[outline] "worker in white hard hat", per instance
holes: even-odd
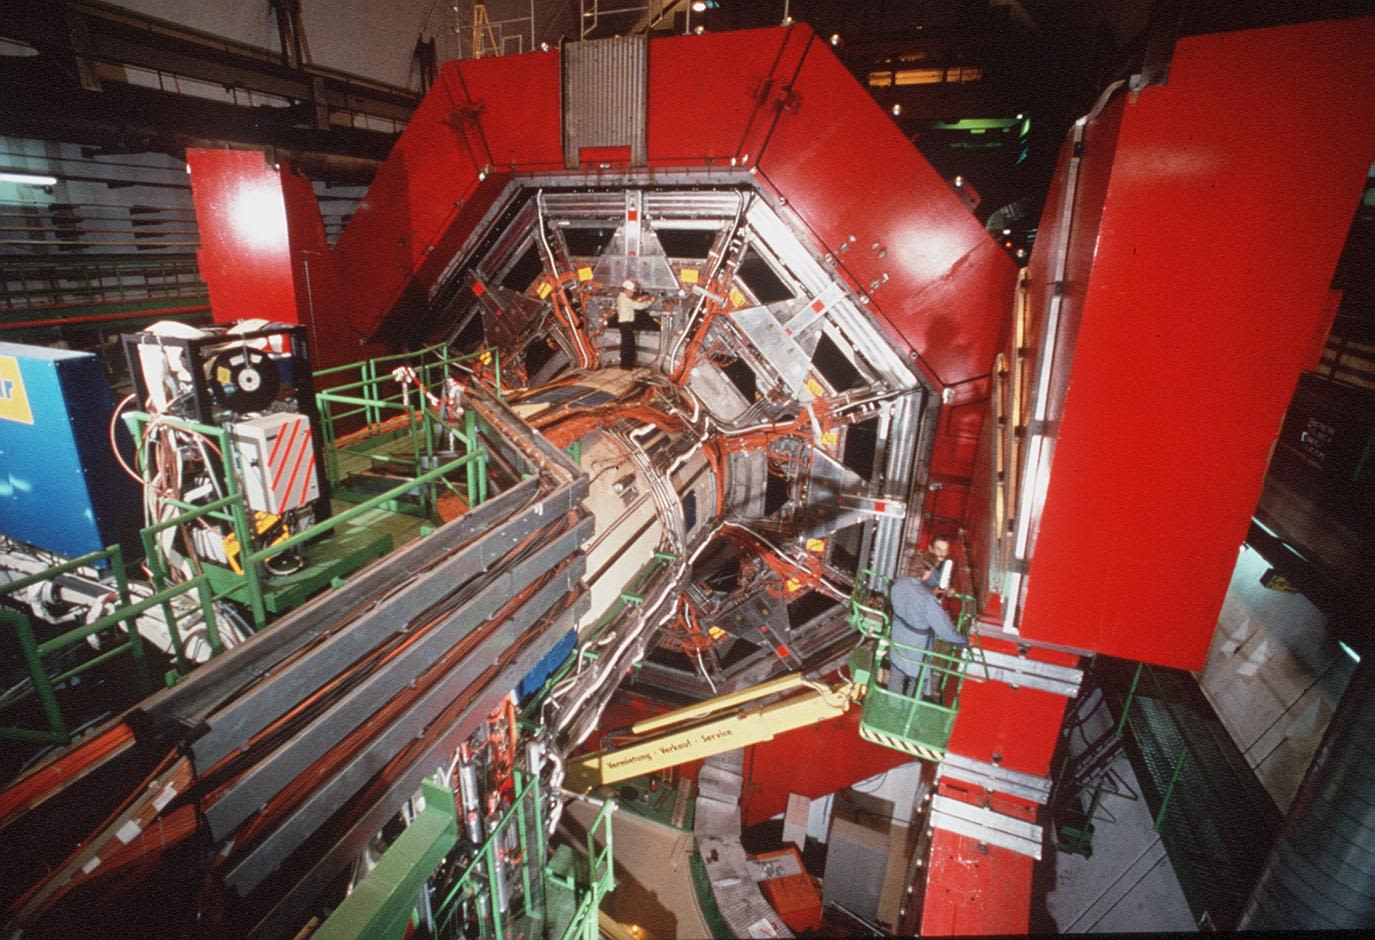
[[[638,313],[649,308],[654,303],[651,296],[638,294],[638,286],[635,280],[627,279],[623,283],[616,301],[616,318],[620,336],[620,366],[626,369],[633,367],[636,347],[635,328]]]

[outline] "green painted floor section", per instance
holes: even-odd
[[[299,606],[319,591],[346,580],[362,567],[419,537],[428,521],[411,514],[376,508],[341,526],[327,537],[305,547],[306,565],[300,571],[283,575],[270,575],[263,584],[264,601],[269,614],[279,615]],[[205,568],[215,591],[243,604],[248,604],[248,588],[239,583],[239,576],[224,568],[207,564]],[[336,500],[331,503],[335,513],[350,507],[347,502]]]

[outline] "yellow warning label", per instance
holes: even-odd
[[[711,626],[708,630],[709,637],[714,640],[719,640],[726,635],[726,632],[718,626]]]
[[[30,425],[34,423],[32,413],[20,370],[17,358],[13,356],[0,355],[0,419]]]
[[[541,300],[546,299],[552,293],[553,289],[552,285],[546,280],[542,280],[537,287],[537,294]]]
[[[794,593],[800,590],[802,586],[801,580],[791,578],[786,580],[785,584],[786,590],[790,593]]]
[[[679,275],[681,283],[690,284],[695,284],[699,282],[699,271],[695,268],[685,268],[680,271]]]
[[[812,396],[821,397],[824,393],[824,389],[815,379],[808,378],[805,383],[807,389],[814,395]]]
[[[580,282],[586,282],[591,280],[593,276],[593,270],[589,267],[582,267],[577,270],[577,276]]]
[[[834,446],[838,440],[837,432],[833,431],[828,431],[822,433],[820,440],[823,446]]]
[[[747,302],[746,298],[738,289],[732,288],[729,295],[729,298],[733,307],[737,308],[745,306]]]
[[[823,554],[825,550],[825,540],[818,538],[811,538],[806,541],[806,551],[816,554]]]

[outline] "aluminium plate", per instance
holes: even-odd
[[[943,795],[937,795],[932,798],[929,820],[930,828],[948,831],[975,839],[984,844],[1003,848],[1040,861],[1042,852],[1042,827],[992,810],[986,807],[972,805]]]
[[[730,315],[730,319],[773,369],[791,393],[801,402],[811,401],[814,396],[805,384],[811,365],[810,358],[800,345],[789,336],[785,328],[767,307],[753,306],[735,310]]]

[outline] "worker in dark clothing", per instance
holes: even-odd
[[[907,696],[915,694],[917,679],[926,661],[924,654],[931,649],[937,638],[957,647],[965,647],[969,643],[956,629],[940,602],[924,582],[937,562],[930,553],[923,553],[914,576],[906,574],[895,581],[890,592],[891,616],[891,651],[888,690]],[[928,667],[923,695],[930,697],[934,692],[933,671]]]
[[[636,320],[640,311],[647,310],[653,303],[653,297],[638,294],[638,285],[633,279],[626,279],[616,300],[616,318],[620,336],[620,366],[625,369],[633,368],[636,347],[635,330]]]

